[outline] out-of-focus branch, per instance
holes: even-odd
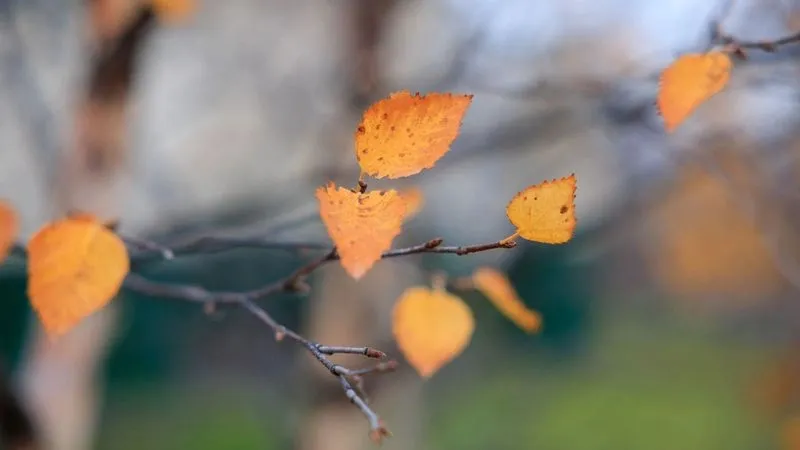
[[[380,84],[381,80],[380,68],[378,62],[378,51],[385,34],[386,24],[394,8],[398,4],[397,0],[356,0],[352,6],[352,23],[348,28],[353,32],[352,43],[352,56],[354,60],[352,78],[352,104],[362,109],[368,105],[371,96]]]
[[[249,291],[239,292],[212,292],[196,286],[160,283],[151,281],[135,273],[130,274],[125,281],[126,288],[143,294],[187,300],[201,303],[220,304],[240,304],[243,300],[256,301],[279,292],[303,292],[308,290],[305,280],[308,276],[325,264],[341,259],[335,248],[329,250],[322,256],[302,266],[286,277],[282,279]],[[443,239],[438,238],[413,246],[391,250],[383,253],[382,259],[425,253],[430,253],[464,255],[501,248],[512,248],[516,246],[515,241],[502,241],[470,246],[443,246]],[[148,248],[138,253],[132,253],[131,259],[135,260],[154,253],[164,255],[175,255],[175,250],[168,246],[139,239],[138,244]],[[246,246],[249,241],[251,247],[263,247],[269,244],[263,241],[242,239],[233,241],[227,248],[236,248]],[[299,249],[314,247],[316,245],[303,243],[293,244],[283,244],[284,249],[294,244]],[[218,252],[225,241],[211,241],[217,246],[214,250]]]

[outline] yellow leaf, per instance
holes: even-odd
[[[700,105],[722,90],[729,80],[732,62],[727,53],[715,51],[703,54],[687,54],[680,57],[662,72],[660,79],[657,101],[658,110],[665,122],[665,127],[668,132],[672,132],[681,123]]]
[[[126,247],[121,239],[94,218],[86,215],[74,215],[46,225],[33,236],[28,245],[28,296],[47,333],[54,338],[64,334],[86,317],[105,306],[118,292],[129,269],[129,259]]]
[[[423,378],[428,378],[464,351],[470,342],[475,326],[473,314],[469,307],[458,297],[441,289],[430,289],[418,286],[407,289],[398,300],[393,309],[393,333],[399,348],[409,362]]]
[[[557,180],[546,181],[537,185],[531,186],[520,192],[511,200],[506,209],[507,215],[512,224],[517,228],[517,233],[525,239],[543,243],[556,244],[565,243],[571,239],[577,222],[576,218],[574,201],[576,189],[576,178],[573,174]]]
[[[330,184],[326,187],[317,188],[316,195],[320,205],[320,215],[329,235],[336,246],[343,268],[355,279],[359,279],[381,258],[381,254],[390,248],[393,240],[400,232],[406,209],[406,203],[396,190],[372,191],[362,194]]]
[[[447,153],[460,130],[462,120],[472,100],[473,95],[456,95],[448,93],[433,93],[422,96],[418,94],[412,95],[406,91],[401,91],[375,103],[366,110],[355,134],[355,151],[357,159],[363,172],[377,178],[400,178],[416,174],[435,165],[437,161]]]
[[[424,205],[424,196],[422,191],[419,188],[413,187],[400,192],[400,195],[406,204],[406,210],[404,220],[407,221],[416,216],[421,210]]]
[[[7,257],[19,231],[19,224],[17,216],[13,207],[0,199],[0,263]]]
[[[529,333],[536,331],[541,327],[541,316],[536,312],[527,308],[505,275],[495,269],[488,267],[481,267],[473,273],[472,280],[475,288],[484,294],[494,305],[499,310],[519,327]]]
[[[195,0],[151,0],[154,9],[159,19],[166,23],[175,24],[186,19],[195,11],[196,7]]]

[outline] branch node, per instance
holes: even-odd
[[[296,293],[302,295],[308,295],[311,291],[311,286],[303,279],[297,279],[292,281],[285,287],[288,292]]]
[[[760,50],[764,50],[763,51],[772,53],[772,52],[776,51],[776,47],[774,43],[770,42],[759,42],[757,46]]]
[[[339,364],[331,363],[329,365],[329,370],[333,375],[338,376],[352,376],[352,375],[349,370]]]
[[[286,336],[286,328],[283,326],[281,326],[275,330],[274,335],[276,342],[281,342]]]
[[[517,242],[513,240],[509,240],[507,241],[501,241],[499,244],[500,247],[508,249],[517,247]]]
[[[441,238],[435,238],[426,242],[424,246],[427,249],[432,249],[440,246],[445,241]]]
[[[384,359],[388,356],[383,352],[379,350],[369,347],[365,347],[364,355],[369,358],[376,359]]]
[[[383,439],[392,437],[392,433],[387,429],[383,421],[381,419],[377,428],[371,430],[369,434],[370,438],[375,444],[380,445],[383,443]]]

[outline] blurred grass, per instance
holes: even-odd
[[[434,377],[428,385],[430,405],[428,412],[427,449],[638,450],[746,450],[774,448],[775,427],[748,405],[747,391],[755,373],[773,356],[764,349],[672,319],[654,322],[630,317],[602,320],[586,352],[567,364],[556,364],[540,352],[518,353],[510,361],[506,355],[485,355],[484,361],[498,360],[494,369],[471,378],[443,371],[440,380]],[[156,389],[119,397],[102,431],[101,449],[268,449],[291,448],[293,426],[281,409],[294,402],[290,397],[266,401],[233,387],[210,394],[204,390]],[[264,387],[278,393],[279,385]]]
[[[535,361],[535,355],[521,367],[509,367],[479,381],[451,389],[430,414],[429,435],[432,449],[485,449],[600,450],[640,449],[657,450],[746,450],[771,448],[775,429],[748,404],[746,393],[751,376],[760,368],[768,357],[762,348],[748,346],[672,323],[637,323],[630,318],[606,321],[593,339],[585,360],[550,371],[546,361]]]
[[[286,448],[283,418],[279,409],[270,410],[263,406],[271,404],[263,397],[233,386],[224,389],[203,387],[167,386],[160,384],[139,390],[131,390],[117,397],[103,415],[103,423],[99,431],[99,441],[96,448],[111,450],[142,450],[211,449],[244,450],[261,449],[266,450]]]

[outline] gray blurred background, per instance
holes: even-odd
[[[214,230],[286,241],[329,242],[318,218],[314,189],[330,180],[351,186],[358,175],[351,136],[367,105],[395,90],[464,92],[476,95],[457,142],[435,168],[413,178],[374,185],[422,188],[426,205],[395,244],[410,245],[440,236],[453,246],[492,242],[514,231],[504,215],[508,199],[529,184],[576,172],[578,224],[576,239],[562,247],[526,243],[515,249],[462,257],[430,255],[381,262],[358,284],[334,264],[314,275],[310,297],[277,296],[263,303],[280,320],[329,345],[375,345],[401,361],[400,371],[368,380],[371,399],[394,433],[386,449],[687,450],[800,449],[800,241],[800,133],[800,67],[797,48],[787,45],[774,54],[752,51],[747,62],[737,61],[728,88],[699,109],[675,134],[666,135],[654,106],[659,71],[682,53],[708,50],[715,20],[729,34],[741,40],[774,39],[800,31],[800,4],[794,0],[637,0],[204,0],[183,22],[144,21],[140,0],[0,0],[0,195],[21,213],[24,240],[50,218],[74,208],[121,220],[121,232],[159,240]],[[40,448],[62,450],[105,449],[371,449],[366,421],[347,401],[337,383],[295,345],[275,342],[270,332],[243,312],[223,310],[210,316],[194,305],[125,294],[55,345],[43,337],[25,297],[24,259],[12,258],[0,269],[0,360],[14,394],[32,418]],[[464,294],[477,316],[477,330],[469,350],[426,383],[408,368],[391,340],[390,309],[407,286],[428,282],[432,270],[463,276],[482,264],[506,270],[525,301],[544,315],[544,329],[537,335],[524,335],[478,295]],[[200,284],[213,289],[244,290],[288,274],[309,256],[277,250],[239,250],[146,265],[140,272],[158,280]]]

